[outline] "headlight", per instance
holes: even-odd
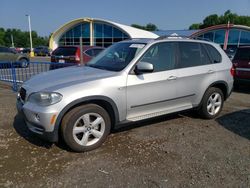
[[[62,98],[62,95],[58,93],[52,92],[36,92],[38,93],[33,93],[28,97],[28,101],[32,103],[34,103],[41,106],[47,106],[60,102]]]

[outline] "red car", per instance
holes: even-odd
[[[232,63],[233,61],[234,75],[234,84],[235,88],[239,87],[239,84],[242,83],[249,83],[250,85],[250,46],[243,46],[238,48],[236,53],[234,57]]]
[[[65,67],[67,63],[74,64],[80,64],[80,47],[78,46],[62,46],[57,48],[52,52],[51,57],[51,62],[54,64],[51,64],[50,69],[55,69],[61,67]],[[83,46],[83,63],[85,64],[89,61],[94,57],[98,55],[104,48],[96,46]],[[60,63],[60,67],[59,64],[58,65],[58,67],[55,63]]]

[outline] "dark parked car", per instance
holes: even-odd
[[[80,47],[78,46],[62,46],[57,48],[52,52],[51,57],[51,62],[53,63],[50,68],[53,69],[70,65],[75,64],[80,64]],[[83,46],[83,60],[84,64],[85,64],[90,61],[93,57],[97,56],[104,48],[95,46]],[[58,65],[55,64],[58,63]]]
[[[14,64],[24,68],[29,66],[29,56],[25,54],[22,54],[18,53],[13,49],[6,47],[0,47],[0,64],[1,68],[2,68],[6,67],[6,63],[8,65],[10,65],[11,62],[14,63]]]
[[[40,47],[36,47],[34,50],[34,55],[37,56],[50,56],[51,52],[51,51],[48,47],[44,46],[38,46]]]
[[[235,55],[233,60],[234,72],[234,85],[236,88],[240,86],[239,85],[243,83],[247,83],[250,84],[250,46],[245,46],[243,47],[239,47]]]

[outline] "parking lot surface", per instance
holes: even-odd
[[[126,126],[113,131],[106,142],[99,148],[93,151],[85,153],[74,153],[67,150],[63,143],[51,144],[40,140],[27,129],[22,118],[16,113],[15,104],[15,94],[10,90],[0,86],[0,187],[250,187],[250,91],[248,87],[232,93],[220,116],[214,120],[203,120],[191,112],[185,112],[178,114],[170,115]]]

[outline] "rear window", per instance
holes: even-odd
[[[250,48],[239,48],[236,53],[235,58],[234,56],[234,60],[250,60]]]
[[[52,54],[52,55],[61,56],[61,55],[66,56],[74,56],[76,54],[77,48],[78,47],[58,47]]]
[[[205,45],[207,49],[211,59],[213,63],[220,63],[222,60],[221,54],[216,50],[218,49],[216,49],[212,46],[208,44],[202,44]]]

